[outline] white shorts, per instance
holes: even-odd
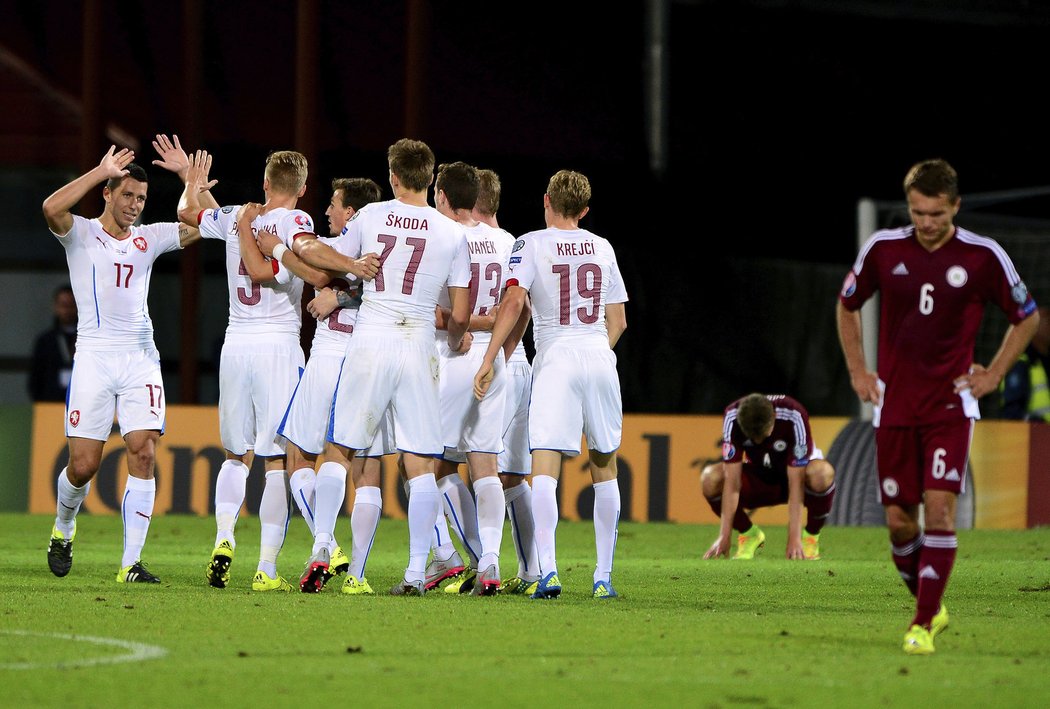
[[[534,358],[532,394],[529,412],[529,436],[531,449],[553,450],[576,454],[580,453],[581,433],[586,436],[588,448],[605,454],[619,449],[622,435],[622,405],[615,353],[606,347],[580,347],[578,343],[555,343],[547,347]]]
[[[494,362],[494,377],[485,396],[480,402],[475,397],[473,391],[474,378],[484,357],[486,344],[472,347],[466,354],[453,354],[445,343],[438,343],[440,375],[439,381],[441,421],[446,458],[460,460],[467,452],[476,452],[498,454],[503,451],[503,423],[506,389],[506,364],[502,356],[497,356]]]
[[[307,454],[319,455],[323,450],[331,420],[332,403],[336,388],[344,355],[324,352],[312,354],[294,391],[283,421],[277,432]],[[361,454],[367,457],[381,456],[395,451],[392,438],[392,425],[381,425],[379,433],[373,441],[373,447]]]
[[[284,440],[276,434],[304,366],[304,356],[297,337],[272,335],[236,335],[234,339],[228,337],[221,350],[219,378],[219,406],[220,436],[224,448],[236,455],[243,455],[250,449],[259,457],[278,457],[284,455]]]
[[[532,387],[532,365],[526,361],[509,361],[504,374],[507,381],[505,400],[503,442],[505,451],[498,456],[498,468],[500,472],[527,475],[531,473],[531,455],[528,436],[528,412]]]
[[[165,430],[166,396],[162,383],[159,354],[155,348],[128,352],[90,351],[81,350],[75,353],[72,373],[67,396],[65,431],[67,437],[79,437],[103,441],[109,438],[116,413],[122,437],[135,430]]]
[[[341,369],[334,401],[329,438],[334,443],[358,450],[365,450],[371,447],[386,415],[393,415],[393,437],[397,450],[421,455],[438,456],[443,450],[439,413],[438,354],[432,337],[422,341],[407,339],[403,336],[356,332],[350,341]]]

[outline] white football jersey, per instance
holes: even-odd
[[[420,337],[434,338],[435,329],[435,309],[440,293],[447,287],[470,287],[470,263],[466,238],[460,225],[441,214],[434,208],[413,206],[396,199],[366,205],[352,217],[347,226],[348,234],[360,240],[361,253],[378,253],[382,264],[375,279],[365,282],[355,334],[366,330],[400,334],[409,339]]]
[[[460,225],[466,235],[470,262],[470,306],[472,315],[487,315],[499,302],[508,269],[510,253],[514,242],[513,238],[500,238],[507,233],[480,222],[471,228]],[[473,336],[474,346],[487,344],[491,338],[491,331],[474,331]],[[441,308],[451,308],[447,289],[442,289],[438,303]],[[448,333],[442,332],[436,333],[439,341],[446,337]]]
[[[354,304],[350,307],[345,308],[337,307],[325,320],[318,320],[311,348],[311,353],[322,352],[341,355],[345,351],[347,339],[353,331],[360,307],[361,282],[349,274],[346,278],[334,279],[328,284],[332,287],[350,291],[354,296]],[[355,259],[360,256],[360,240],[349,234],[345,226],[339,237],[317,237],[323,242],[342,254]]]
[[[178,223],[159,223],[142,226],[131,226],[129,237],[117,239],[106,232],[99,220],[73,215],[73,226],[67,234],[55,236],[65,249],[73,291],[78,308],[77,351],[125,351],[154,348],[153,327],[148,310],[147,298],[153,263],[161,254],[181,248]]]
[[[534,338],[538,352],[551,341],[571,339],[587,344],[609,343],[605,319],[606,304],[626,302],[627,296],[614,251],[607,240],[583,229],[570,230],[548,228],[526,234],[515,243],[510,262],[511,273],[507,285],[518,285],[528,290],[532,301]]]
[[[229,295],[229,315],[228,334],[257,334],[278,333],[298,335],[301,323],[301,304],[303,281],[294,275],[284,284],[273,281],[266,284],[254,284],[248,275],[240,255],[237,222],[240,205],[203,210],[198,218],[200,232],[203,238],[224,240],[226,244],[226,264]],[[305,233],[314,234],[312,219],[304,211],[275,208],[257,217],[252,223],[253,234],[266,230],[275,234],[289,247],[296,236]],[[278,268],[274,275],[285,268],[275,261],[270,261]]]

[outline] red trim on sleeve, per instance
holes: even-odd
[[[273,257],[270,261],[273,273],[276,277],[280,269],[280,261]]]
[[[200,210],[197,216],[197,220],[198,226],[200,225],[202,218],[203,215],[206,210],[202,209],[203,210]]]
[[[293,243],[295,239],[297,239],[302,236],[310,236],[316,238],[316,234],[312,232],[300,232],[292,237],[292,239]]]
[[[519,281],[515,278],[511,278],[506,281],[505,286],[506,287],[517,286],[519,285]]]

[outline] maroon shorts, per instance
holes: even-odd
[[[738,507],[742,509],[753,509],[783,504],[787,502],[789,492],[786,471],[778,475],[769,475],[769,472],[762,469],[764,474],[761,475],[754,471],[750,465],[744,464],[742,469],[740,494]]]
[[[964,491],[966,468],[974,424],[972,419],[963,418],[924,426],[908,427],[881,427],[876,429],[877,466],[879,482],[880,500],[883,505],[915,505],[922,502],[924,490],[942,490],[960,494]]]

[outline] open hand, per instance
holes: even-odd
[[[173,139],[169,139],[167,135],[157,134],[152,144],[161,159],[152,161],[152,164],[172,172],[185,182],[190,163],[189,157],[181,145],[177,135],[173,135]]]
[[[724,537],[720,535],[704,554],[703,558],[706,559],[724,557],[728,556],[731,543],[729,537]]]
[[[134,160],[135,152],[127,148],[123,148],[119,151],[116,151],[115,145],[111,145],[107,153],[103,157],[99,164],[99,168],[103,171],[104,178],[108,180],[112,178],[125,177],[128,173],[127,166]]]

